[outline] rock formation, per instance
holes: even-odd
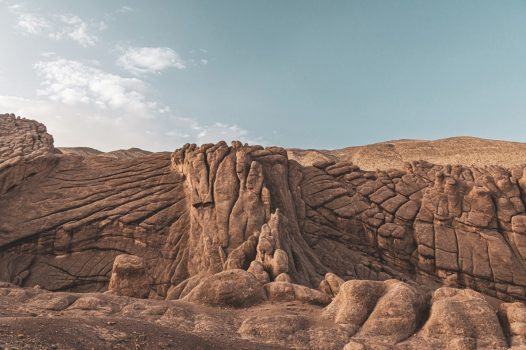
[[[214,293],[208,294],[196,287],[192,292],[201,296],[197,299],[169,301],[131,298],[108,293],[49,292],[40,288],[23,288],[7,283],[0,284],[0,346],[39,349],[126,349],[133,348],[156,349],[287,349],[391,349],[409,350],[432,349],[521,349],[526,338],[524,323],[525,307],[523,303],[502,303],[498,312],[479,292],[442,287],[435,291],[432,298],[403,282],[394,280],[382,281],[349,281],[344,283],[338,296],[326,307],[300,302],[263,302],[253,298],[256,294],[250,292],[251,308],[225,308],[224,300],[239,302],[244,298],[232,288],[227,298],[211,299],[217,307],[201,306],[201,297],[218,296],[216,287],[226,291],[218,281],[228,276],[229,271],[225,271],[213,282],[208,282]]]
[[[288,157],[286,149],[244,145],[239,142],[184,146],[172,153],[136,153],[132,156],[114,157],[58,152],[43,124],[5,114],[0,120],[0,280],[27,288],[33,286],[70,295],[80,292],[102,292],[139,298],[181,300],[201,305],[241,308],[257,308],[270,303],[299,303],[315,310],[322,324],[315,324],[303,313],[243,319],[234,332],[244,339],[272,342],[272,334],[277,332],[282,345],[327,348],[389,348],[396,345],[409,350],[420,346],[460,348],[503,348],[524,343],[522,303],[501,307],[499,313],[477,291],[501,301],[526,301],[526,167],[438,165],[416,160],[405,164],[401,169],[366,171],[349,162],[322,159],[306,167]],[[313,337],[320,332],[336,332],[335,339]],[[70,307],[70,299],[61,299],[56,308]],[[279,322],[287,322],[290,328],[274,329]],[[81,305],[104,303],[92,299],[83,301]]]
[[[131,255],[123,254],[117,256],[114,261],[110,280],[108,290],[118,295],[140,298],[145,298],[149,296],[150,283],[144,259]]]

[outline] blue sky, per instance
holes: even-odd
[[[0,112],[12,112],[44,122],[59,146],[89,146],[107,150],[134,146],[152,150],[172,150],[185,143],[240,139],[246,142],[308,148],[335,148],[403,138],[432,139],[462,135],[526,142],[526,1],[447,0],[283,1],[224,0],[220,1],[26,1],[0,0]]]

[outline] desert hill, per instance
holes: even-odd
[[[526,143],[484,139],[473,137],[453,137],[433,141],[417,140],[397,140],[361,146],[350,147],[334,150],[315,150],[287,149],[289,159],[293,159],[304,165],[310,165],[319,160],[328,160],[352,162],[365,170],[386,170],[392,168],[402,168],[404,163],[418,160],[422,160],[439,165],[466,165],[480,167],[491,165],[496,165],[504,167],[509,167],[526,164]]]
[[[517,164],[475,166],[459,164],[437,164],[405,157],[403,165],[383,170],[362,169],[357,163],[338,158],[320,159],[316,153],[311,165],[294,160],[285,148],[241,144],[237,141],[203,145],[187,144],[175,151],[111,158],[88,149],[73,152],[57,151],[44,124],[11,115],[0,115],[0,282],[0,345],[7,348],[28,346],[34,349],[124,349],[133,348],[156,349],[214,348],[383,349],[506,349],[526,345],[526,184],[526,166]],[[406,156],[422,150],[417,141],[400,141],[397,152]],[[77,331],[60,337],[45,331],[43,324],[56,331],[68,323]],[[448,155],[444,146],[435,141],[432,148]],[[380,165],[383,158],[379,155],[370,161]]]
[[[106,157],[118,159],[128,159],[148,155],[152,153],[138,148],[134,148],[118,150],[107,152],[103,152],[99,150],[93,148],[87,147],[59,147],[54,149],[59,153],[71,155],[77,155],[85,157],[93,156]]]

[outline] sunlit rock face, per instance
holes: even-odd
[[[185,146],[173,152],[155,153],[133,150],[109,155],[77,149],[57,150],[43,124],[9,115],[0,115],[0,247],[0,340],[19,341],[4,329],[21,329],[42,343],[71,349],[73,336],[52,340],[34,330],[42,315],[50,328],[72,323],[97,348],[128,341],[126,334],[147,333],[155,348],[169,337],[205,346],[213,338],[213,348],[399,349],[445,348],[462,349],[501,349],[526,345],[525,321],[526,251],[525,168],[445,166],[415,160],[398,169],[366,171],[353,164],[324,158],[305,166],[289,158],[285,148],[252,146],[237,142]]]
[[[381,280],[395,279],[433,289],[441,285],[470,288],[504,300],[525,300],[526,215],[524,191],[526,186],[524,167],[504,168],[496,166],[479,167],[435,165],[421,161],[406,163],[403,169],[365,171],[350,163],[326,160],[303,166],[288,158],[286,149],[244,145],[239,142],[184,146],[172,153],[139,154],[133,157],[118,158],[58,153],[53,146],[53,140],[42,124],[10,115],[2,115],[0,122],[0,279],[23,286],[39,285],[49,290],[74,291],[103,291],[108,289],[115,258],[122,253],[140,257],[144,263],[144,274],[148,276],[148,297],[176,299],[185,297],[204,280],[225,270],[242,269],[252,274],[259,283],[289,283],[319,290],[332,297],[343,281],[356,279]]]

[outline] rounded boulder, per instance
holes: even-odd
[[[197,285],[183,300],[210,306],[239,307],[248,307],[262,302],[266,300],[266,295],[262,284],[250,273],[244,270],[238,269],[233,269],[218,273],[206,278]]]

